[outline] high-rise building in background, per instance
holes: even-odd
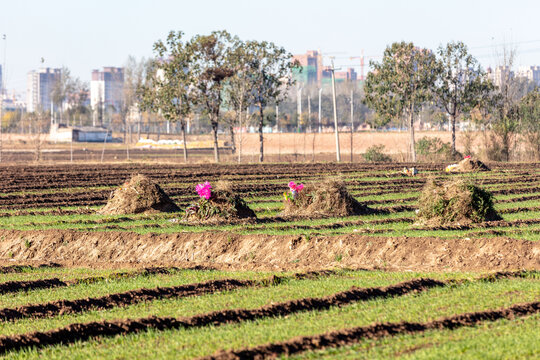
[[[27,111],[32,112],[40,110],[43,111],[51,110],[52,100],[52,92],[55,85],[60,79],[61,75],[61,69],[42,68],[38,70],[29,72],[27,80]]]
[[[322,77],[323,66],[322,59],[322,55],[319,51],[315,50],[310,50],[306,54],[294,55],[293,59],[297,61],[300,65],[300,69],[296,70],[295,68],[295,76],[297,81],[301,83],[310,85],[312,84],[316,84],[320,86]]]
[[[505,66],[499,65],[501,66],[497,66],[494,68],[488,67],[487,70],[487,77],[492,81],[495,86],[499,87],[504,83],[514,77],[514,73],[510,68],[509,66]]]
[[[323,57],[321,52],[316,50],[306,51],[306,54],[293,55],[293,59],[299,62],[300,69],[294,71],[294,76],[298,83],[305,85],[317,85],[318,87],[331,82],[331,72],[328,66],[326,68],[323,64]],[[342,82],[346,81],[357,82],[358,78],[356,71],[352,68],[348,68],[344,71],[335,71],[335,78],[336,82]]]
[[[3,80],[2,65],[0,65],[0,96],[4,90],[3,87]]]
[[[540,66],[527,66],[525,67],[520,67],[517,72],[517,76],[520,77],[525,78],[532,82],[534,82],[536,86],[540,86]]]
[[[95,111],[101,110],[102,111],[118,112],[121,110],[123,90],[124,80],[124,69],[117,67],[104,67],[103,71],[93,70],[90,88],[90,103],[92,108]]]

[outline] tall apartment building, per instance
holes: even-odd
[[[41,69],[29,72],[27,79],[27,103],[26,107],[28,112],[32,112],[40,110],[45,111],[49,110],[51,108],[52,100],[51,94],[56,82],[60,80],[61,73],[61,69],[41,68]]]
[[[93,109],[96,110],[100,108],[107,111],[118,112],[121,110],[123,86],[124,84],[124,72],[123,68],[113,67],[104,67],[103,71],[93,70],[90,88],[90,103]]]
[[[524,67],[520,67],[517,72],[516,76],[525,78],[532,82],[533,82],[538,86],[540,86],[540,66],[528,66]]]
[[[322,54],[318,51],[312,50],[305,53],[307,54],[294,55],[293,59],[297,61],[301,67],[301,71],[296,70],[295,76],[298,82],[306,84],[315,84],[320,85],[321,83],[323,67],[322,58]]]
[[[309,85],[315,84],[319,87],[323,85],[331,82],[331,71],[323,65],[323,58],[321,52],[312,49],[305,54],[295,55],[292,58],[300,63],[301,71],[295,70],[294,76],[299,83]],[[335,78],[336,82],[348,81],[355,82],[359,79],[356,72],[353,68],[349,68],[344,71],[335,71]]]

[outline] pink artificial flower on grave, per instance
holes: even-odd
[[[198,184],[196,187],[196,190],[199,196],[206,199],[206,200],[210,199],[211,195],[211,185],[207,180],[206,182],[202,184]]]
[[[296,198],[299,192],[303,189],[304,185],[302,184],[300,184],[296,185],[292,180],[289,184],[290,191],[293,199],[297,199]]]
[[[298,191],[298,192],[302,190],[304,186],[305,185],[301,184],[296,185],[295,182],[291,181],[288,185],[291,191]]]

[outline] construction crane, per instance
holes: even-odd
[[[360,56],[352,56],[348,59],[351,60],[360,59],[360,80],[365,80],[364,73],[365,60],[366,58],[369,59],[382,57],[379,55],[375,55],[365,56],[364,54],[364,50],[362,50]]]
[[[350,60],[360,59],[360,78],[359,80],[363,81],[364,79],[364,50],[362,50],[360,56],[354,56],[350,57]]]

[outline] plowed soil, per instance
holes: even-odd
[[[433,330],[454,329],[467,326],[474,326],[483,322],[504,319],[512,320],[516,318],[530,315],[540,312],[540,301],[526,304],[515,305],[504,309],[461,314],[425,323],[415,323],[407,322],[374,324],[374,325],[341,330],[313,336],[299,337],[280,343],[273,343],[245,349],[222,352],[212,356],[202,358],[198,360],[225,360],[274,358],[280,355],[287,355],[312,350],[349,345],[366,338],[374,339],[402,334],[411,334]]]
[[[370,237],[355,234],[334,236],[311,236],[309,240],[301,236],[289,235],[242,235],[230,233],[204,233],[142,234],[123,232],[80,232],[65,230],[24,231],[0,230],[0,261],[7,263],[14,260],[28,263],[51,261],[61,264],[84,266],[124,266],[128,264],[136,267],[172,265],[184,267],[201,266],[224,269],[245,270],[272,270],[317,269],[336,267],[395,270],[433,271],[536,270],[540,270],[540,242],[505,238],[459,238],[455,239],[402,237],[398,238]],[[29,241],[31,246],[27,248],[23,238]]]
[[[421,292],[434,287],[443,286],[453,282],[444,282],[432,279],[415,279],[397,284],[384,287],[364,288],[353,288],[349,290],[318,298],[305,298],[267,305],[256,309],[241,309],[221,310],[182,318],[156,317],[72,324],[63,328],[42,332],[0,337],[0,353],[32,346],[40,347],[48,345],[65,344],[98,336],[112,336],[143,331],[149,329],[163,330],[168,329],[201,327],[211,325],[216,326],[270,317],[286,316],[298,312],[324,310],[334,306],[342,306],[355,302],[393,296],[400,296],[413,292]],[[42,317],[48,315],[44,313],[53,305],[49,304],[31,305],[24,307],[30,309],[42,308],[44,312],[33,316]],[[532,304],[532,309],[528,307],[511,310],[518,314],[536,312],[540,310]],[[492,275],[491,279],[495,280],[507,276],[520,275],[499,273]],[[473,316],[478,321],[485,321],[496,315],[491,314],[487,319],[485,315]],[[111,306],[118,306],[113,299],[115,295],[111,295],[108,300]],[[239,350],[243,355],[237,358],[243,359],[251,349]],[[73,312],[71,308],[62,308],[60,313]],[[460,315],[466,318],[471,318],[470,314]],[[447,320],[441,320],[443,324],[447,324]],[[219,356],[232,353],[225,352]],[[58,311],[49,315],[57,315]],[[14,317],[9,320],[18,318]]]

